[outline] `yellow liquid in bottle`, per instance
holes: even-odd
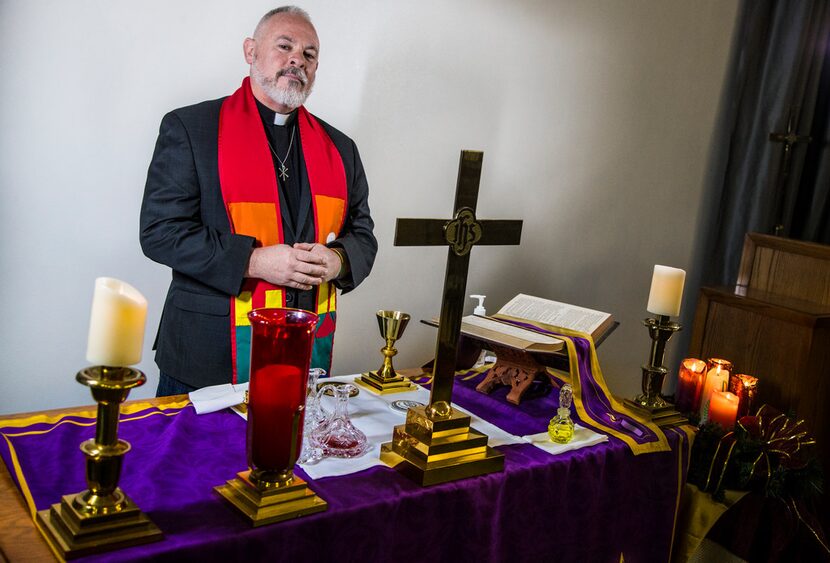
[[[571,385],[566,383],[561,387],[559,398],[559,406],[556,416],[550,420],[548,431],[551,440],[556,443],[565,444],[569,443],[572,439],[574,434],[574,423],[570,416],[570,408],[573,395],[573,391]]]
[[[565,444],[569,443],[573,439],[574,431],[574,424],[570,417],[562,417],[558,415],[551,420],[548,428],[548,432],[551,440],[556,443]]]

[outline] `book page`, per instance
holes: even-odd
[[[548,345],[561,344],[561,340],[551,336],[538,333],[519,327],[496,321],[482,317],[472,315],[461,318],[463,323],[469,325],[493,331],[505,335],[521,339],[534,344],[544,344]]]
[[[499,314],[540,322],[551,325],[591,334],[607,319],[611,316],[610,314],[563,303],[522,294],[519,294],[499,310]]]

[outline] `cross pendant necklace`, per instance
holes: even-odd
[[[291,135],[288,148],[285,157],[282,159],[280,159],[269,140],[268,145],[271,151],[280,164],[278,171],[280,177],[284,182],[289,178],[288,169],[286,163],[292,147],[295,129],[295,127],[292,127]]]

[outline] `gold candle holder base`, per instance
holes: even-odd
[[[155,541],[162,539],[163,535],[160,529],[118,488],[115,493],[124,499],[119,504],[117,512],[102,514],[88,514],[81,509],[84,493],[63,496],[61,502],[37,513],[37,520],[52,545],[60,551],[65,559],[71,559],[83,556]]]
[[[453,411],[446,416],[431,418],[427,415],[427,406],[420,406],[409,409],[405,424],[394,427],[392,442],[382,444],[380,458],[385,463],[421,485],[425,486],[502,471],[504,467],[504,454],[488,446],[488,437],[470,427],[470,416]]]
[[[626,398],[622,401],[628,409],[632,411],[639,417],[645,420],[653,423],[659,427],[670,427],[688,424],[688,419],[675,409],[674,405],[667,403],[663,406],[650,406],[644,405],[637,401]]]
[[[316,513],[327,510],[327,502],[312,491],[304,480],[294,475],[284,483],[267,486],[259,486],[250,480],[251,470],[238,473],[238,477],[222,485],[213,488],[236,508],[251,522],[253,527],[269,524]]]
[[[90,388],[94,399],[98,404],[95,437],[82,443],[80,447],[86,458],[86,476],[88,489],[79,493],[63,496],[61,502],[37,513],[37,520],[47,541],[67,559],[160,540],[164,537],[161,531],[118,486],[124,456],[130,449],[129,443],[117,437],[120,404],[125,400],[132,388],[142,385],[146,380],[145,375],[137,369],[121,367],[95,366],[86,368],[77,373],[76,380]]]
[[[380,395],[407,392],[416,390],[418,387],[405,377],[398,375],[392,378],[385,379],[375,371],[364,373],[354,379],[355,383],[370,392]]]

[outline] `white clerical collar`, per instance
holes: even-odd
[[[290,114],[285,114],[275,113],[274,120],[274,125],[284,126],[293,114],[293,112],[289,113]]]

